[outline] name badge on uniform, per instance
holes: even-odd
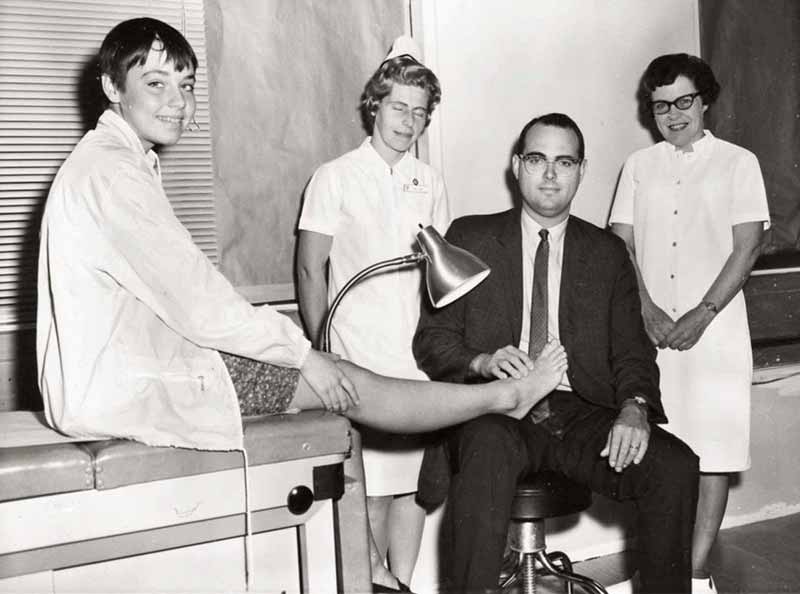
[[[407,183],[403,185],[403,191],[406,192],[420,194],[428,193],[428,189],[426,185],[422,184],[417,178],[413,178],[411,183]]]

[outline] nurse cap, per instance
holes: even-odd
[[[400,56],[407,55],[413,59],[421,65],[423,65],[421,58],[422,53],[416,41],[408,35],[403,35],[396,38],[389,52],[384,60],[384,62]]]

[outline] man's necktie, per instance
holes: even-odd
[[[548,332],[548,271],[549,249],[548,237],[549,233],[547,229],[540,229],[540,241],[535,254],[533,280],[530,311],[530,327],[528,353],[531,358],[535,360],[540,354],[547,342]],[[549,406],[546,398],[537,404],[530,412],[530,418],[535,424],[549,417]]]

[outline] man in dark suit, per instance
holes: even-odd
[[[522,198],[522,207],[496,214],[464,217],[453,222],[446,239],[485,260],[493,271],[473,292],[441,310],[424,309],[414,341],[414,353],[420,367],[433,379],[457,382],[482,381],[526,374],[545,342],[559,339],[567,351],[569,367],[557,389],[520,421],[487,414],[452,431],[448,450],[453,474],[449,491],[453,546],[450,573],[451,587],[458,592],[492,592],[497,586],[513,495],[518,478],[530,471],[554,469],[600,493],[619,500],[633,500],[638,512],[638,565],[643,592],[690,592],[691,541],[697,495],[698,459],[685,444],[656,425],[666,420],[660,401],[655,351],[643,328],[635,272],[623,242],[610,233],[568,214],[585,170],[583,135],[573,120],[562,114],[549,114],[530,121],[522,131],[511,164]],[[430,481],[431,464],[424,464],[421,486]]]

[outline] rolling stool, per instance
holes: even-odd
[[[512,574],[500,584],[503,592],[518,581],[522,582],[523,594],[535,594],[537,574],[554,575],[566,581],[566,593],[572,594],[574,581],[587,591],[596,594],[607,594],[605,588],[598,582],[588,577],[573,573],[572,564],[567,555],[561,551],[546,553],[545,538],[545,519],[579,512],[589,507],[592,497],[589,489],[572,482],[558,472],[543,471],[526,476],[519,481],[512,505],[509,532],[509,545],[512,551],[519,554]],[[537,560],[542,569],[537,569]]]

